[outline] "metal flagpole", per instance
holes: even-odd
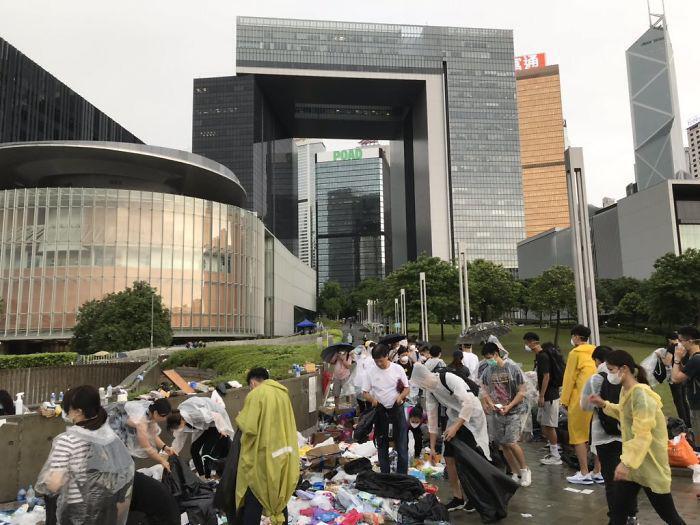
[[[423,337],[426,342],[429,338],[428,328],[427,293],[425,276],[425,272],[420,272],[419,277],[419,285],[421,294],[420,298],[421,302],[421,322]]]
[[[462,265],[463,271],[464,301],[465,319],[466,327],[467,329],[471,326],[470,317],[470,307],[469,292],[468,269],[468,262],[466,253],[466,249],[464,249],[461,255],[463,259]]]
[[[465,302],[463,282],[463,272],[462,267],[463,261],[461,248],[461,244],[459,241],[457,244],[458,251],[457,249],[458,274],[459,278],[460,308],[461,328],[462,335],[466,331],[465,310]]]
[[[402,332],[400,333],[407,334],[408,332],[407,326],[406,311],[406,300],[405,289],[401,288],[400,291],[400,298],[401,316]]]
[[[155,293],[152,293],[151,298],[151,317],[150,340],[149,361],[153,360],[154,336],[153,331],[154,333],[154,299]]]

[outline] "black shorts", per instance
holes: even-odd
[[[463,426],[462,426],[456,435],[452,440],[459,440],[463,442],[472,448],[476,450],[480,450],[477,444],[473,435],[470,430]],[[454,448],[451,443],[452,442],[444,441],[444,452],[443,454],[445,458],[450,458],[454,457]]]

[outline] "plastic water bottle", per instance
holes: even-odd
[[[16,394],[15,407],[15,412],[18,416],[19,415],[23,414],[23,398],[24,392],[20,392]]]
[[[27,491],[23,488],[20,488],[17,494],[17,501],[20,503],[24,503],[26,500]]]
[[[55,392],[52,392],[50,396],[50,403],[53,405],[57,404],[56,403],[56,396]]]
[[[28,489],[26,493],[26,499],[27,503],[31,506],[35,501],[36,497],[35,492],[32,485],[30,484]]]
[[[112,396],[113,392],[113,388],[111,384],[109,384],[106,392],[107,399],[110,399]]]
[[[64,398],[64,394],[63,391],[60,391],[59,393],[58,402],[61,403],[62,403]]]

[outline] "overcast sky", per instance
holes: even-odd
[[[550,63],[560,64],[564,113],[571,143],[584,149],[590,203],[599,205],[603,196],[624,197],[625,185],[633,180],[633,151],[624,50],[646,30],[648,23],[646,0],[377,0],[345,2],[322,0],[261,0],[244,2],[237,0],[123,0],[110,2],[90,0],[0,0],[0,35],[149,144],[191,150],[192,78],[235,74],[235,17],[241,15],[514,29],[515,54],[546,52]],[[700,113],[700,56],[698,35],[700,0],[666,0],[666,12],[674,50],[683,128],[691,117]]]

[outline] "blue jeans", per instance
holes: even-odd
[[[389,457],[389,424],[393,425],[393,438],[395,449],[398,455],[397,462],[397,473],[402,474],[407,474],[408,468],[408,428],[404,407],[395,405],[389,410],[379,404],[377,415],[377,419],[375,425],[375,440],[378,451],[378,455],[381,473],[388,474],[391,470],[391,463]]]

